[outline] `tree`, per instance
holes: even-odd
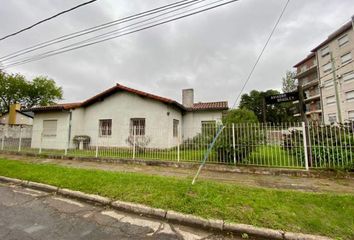
[[[286,73],[285,77],[282,77],[282,89],[283,93],[291,92],[296,90],[297,88],[297,84],[295,78],[295,73],[291,71],[287,70]]]
[[[227,112],[227,113],[223,118],[223,124],[228,125],[226,124],[239,123],[257,123],[259,122],[257,117],[253,111],[246,109],[235,109]]]
[[[24,76],[20,74],[9,74],[0,71],[0,112],[4,112],[8,111],[10,105],[16,103],[20,103],[23,108],[30,108],[34,106],[43,106],[52,104],[56,101],[62,99],[63,92],[61,87],[56,86],[55,81],[46,77],[40,76],[35,78],[31,81],[26,80]]]
[[[253,111],[257,117],[259,122],[263,122],[263,99],[267,96],[276,95],[281,93],[276,90],[271,89],[264,92],[255,90],[253,90],[248,94],[243,94],[240,101],[239,108],[244,108]],[[280,104],[266,105],[266,121],[272,123],[289,122],[296,121],[296,119],[293,115],[293,111],[289,105],[290,103],[284,103]]]

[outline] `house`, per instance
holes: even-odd
[[[62,149],[78,147],[82,148],[81,139],[86,139],[85,146],[116,147],[130,147],[133,141],[138,142],[148,148],[169,148],[175,146],[184,140],[196,136],[201,130],[203,125],[208,125],[220,122],[224,111],[229,109],[227,101],[217,102],[194,103],[194,94],[193,89],[186,89],[182,91],[182,104],[170,99],[116,84],[116,85],[82,102],[62,104],[32,108],[34,115],[32,138],[32,148]]]
[[[3,125],[22,125],[29,126],[33,124],[33,113],[28,111],[21,111],[21,107],[20,104],[13,104],[11,105],[10,106],[9,111],[1,115],[0,120],[0,124]]]

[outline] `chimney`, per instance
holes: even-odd
[[[15,104],[11,104],[10,107],[9,111],[8,124],[11,125],[16,124],[16,111],[19,111],[21,107],[20,104],[16,103]]]
[[[186,108],[190,108],[193,107],[194,99],[194,90],[192,89],[183,89],[182,92],[182,102],[183,106],[188,107]]]

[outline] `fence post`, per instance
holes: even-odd
[[[1,150],[4,150],[5,134],[5,125],[3,129],[2,141],[1,146]]]
[[[307,133],[306,129],[305,122],[302,122],[302,126],[303,138],[304,151],[305,163],[305,167],[307,171],[309,170],[308,157],[307,140]]]
[[[39,153],[40,155],[42,152],[42,148],[43,134],[43,130],[40,135],[40,140]]]
[[[98,158],[98,148],[99,150],[98,145],[98,141],[97,139],[95,153],[95,157]]]
[[[19,140],[19,144],[18,151],[19,153],[21,151],[22,137],[22,126],[20,126]]]
[[[180,144],[181,140],[180,137],[182,134],[180,124],[178,124],[177,139],[178,143],[177,141],[177,161],[180,162]]]
[[[232,138],[233,144],[232,142],[233,146],[233,157],[234,163],[236,166],[236,154],[235,139],[235,125],[236,124],[232,123]]]
[[[135,150],[136,146],[136,127],[134,127],[133,130],[133,159],[135,159],[135,152],[136,148]]]

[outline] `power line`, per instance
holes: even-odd
[[[5,56],[0,57],[0,60],[4,61],[5,60],[11,59],[24,54],[29,53],[42,48],[58,43],[78,37],[97,31],[117,25],[123,23],[145,17],[149,15],[157,13],[162,11],[194,2],[200,0],[191,0],[193,1],[185,0],[180,1],[169,4],[153,9],[129,16],[112,21],[92,27],[75,32],[46,41],[36,44],[32,46],[9,54]]]
[[[110,37],[97,41],[92,42],[78,46],[58,52],[54,53],[44,56],[36,58],[30,58],[26,60],[20,62],[16,62],[6,66],[4,67],[6,68],[26,63],[33,61],[35,61],[48,57],[56,55],[62,53],[67,52],[81,48],[95,44],[106,41],[112,39],[128,35],[145,30],[161,25],[181,19],[197,14],[207,11],[238,1],[239,0],[232,0],[222,3],[197,11],[177,17],[167,20],[154,24],[144,27],[122,34]]]
[[[168,17],[160,19],[159,20],[140,25],[140,27],[138,24],[146,22],[170,13],[179,11],[180,10],[191,6],[202,2],[207,0],[199,0],[195,1],[189,2],[189,4],[178,8],[158,15],[132,24],[126,26],[112,31],[89,38],[85,40],[61,47],[57,49],[49,51],[36,55],[26,58],[19,59],[12,62],[8,62],[4,64],[11,65],[18,62],[26,61],[26,60],[40,57],[66,49],[73,47],[96,40],[104,39],[104,37],[108,37],[112,35],[114,36],[115,34],[119,33],[123,30],[126,29],[130,31],[134,29],[140,28],[147,25],[159,22],[160,21],[191,11],[199,9],[225,0],[219,0],[199,7],[192,9],[190,9],[184,12],[168,16]],[[138,26],[134,27],[130,29],[129,28],[134,25],[138,25]]]
[[[35,23],[31,25],[16,32],[12,33],[0,38],[0,42],[1,41],[8,38],[12,36],[14,36],[20,33],[28,30],[38,25],[50,20],[68,12],[72,11],[83,6],[90,4],[98,0],[91,0],[89,1],[88,1],[78,5],[71,8],[58,13],[52,16]]]
[[[291,0],[287,0],[287,1],[281,12],[281,13],[274,26],[267,40],[256,61],[251,70],[242,87],[239,94],[234,103],[231,108],[235,108],[235,106],[240,97],[243,92],[253,73],[261,58],[265,50],[279,23],[290,1]]]

